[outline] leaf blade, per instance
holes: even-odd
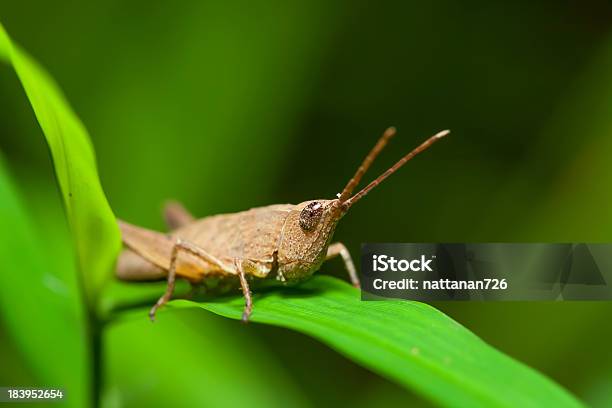
[[[13,42],[0,23],[0,57],[13,67],[24,89],[47,141],[52,157],[57,178],[77,252],[82,280],[90,304],[94,304],[100,289],[108,278],[121,244],[119,232],[111,209],[106,199],[99,181],[93,147],[87,131],[70,106],[53,79],[32,58]]]
[[[446,406],[535,406],[552,403],[556,406],[582,406],[569,393],[544,376],[514,360],[488,345],[464,327],[432,307],[421,303],[400,301],[362,302],[357,291],[349,285],[332,277],[318,276],[304,284],[302,289],[286,294],[286,290],[255,295],[252,321],[290,328],[317,338],[348,357],[390,379],[417,391],[427,398]],[[184,300],[176,300],[169,303],[176,307],[199,307],[229,318],[240,319],[244,302],[239,297],[234,299],[200,303]]]

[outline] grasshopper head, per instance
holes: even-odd
[[[338,204],[338,200],[326,200],[322,199],[306,201],[296,205],[290,212],[285,220],[278,252],[278,279],[288,283],[300,281],[312,275],[318,268],[323,261],[337,223],[344,214],[344,208]]]
[[[282,233],[278,253],[278,279],[284,282],[294,282],[302,280],[312,275],[320,266],[324,260],[336,226],[339,220],[344,216],[351,206],[362,198],[370,191],[415,156],[449,133],[449,130],[442,131],[431,137],[401,159],[394,165],[353,196],[353,191],[372,163],[396,132],[395,128],[390,127],[383,134],[374,147],[366,157],[337,199],[327,200],[312,200],[303,202],[295,206],[290,212],[285,222]]]

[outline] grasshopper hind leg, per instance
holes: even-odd
[[[166,277],[166,271],[162,268],[150,262],[130,249],[124,249],[121,253],[118,259],[116,269],[116,274],[119,279],[126,281],[155,281],[164,280]]]
[[[195,219],[191,213],[180,203],[176,201],[170,201],[165,204],[163,212],[164,219],[166,224],[170,230],[173,230],[187,225],[193,222]]]

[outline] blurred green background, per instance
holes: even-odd
[[[355,207],[338,228],[336,238],[345,243],[357,261],[360,242],[496,242],[611,242],[612,234],[612,5],[608,2],[399,1],[219,2],[102,1],[0,2],[0,19],[9,33],[52,73],[90,132],[96,150],[103,186],[118,218],[162,230],[161,205],[168,197],[180,200],[198,216],[237,211],[261,205],[334,197],[348,179],[385,126],[396,125],[400,133],[371,170],[370,178],[383,171],[401,155],[438,130],[451,128],[453,135],[402,170]],[[381,402],[426,404],[395,385],[358,366],[310,338],[283,329],[239,323],[196,311],[173,311],[153,326],[139,317],[113,323],[105,336],[105,403],[109,406],[174,403],[179,406],[228,404],[281,405],[290,400],[317,406],[378,406]],[[539,370],[595,406],[612,404],[612,328],[608,322],[612,307],[608,302],[568,302],[560,303],[448,303],[435,305],[495,347]],[[74,270],[72,250],[47,150],[34,116],[12,70],[0,67],[0,149],[31,214],[53,267]],[[21,357],[19,344],[0,325],[0,385],[33,385],[31,366]],[[340,261],[324,265],[323,272],[344,276]],[[269,389],[249,385],[249,377],[265,378]],[[239,378],[235,386],[223,379]]]

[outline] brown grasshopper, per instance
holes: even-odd
[[[127,247],[120,256],[117,267],[117,276],[123,280],[132,281],[167,280],[167,289],[150,311],[149,316],[153,321],[157,310],[171,299],[177,276],[185,279],[193,285],[204,284],[206,288],[224,290],[240,286],[246,301],[242,319],[246,323],[252,310],[252,300],[249,285],[270,281],[286,284],[296,283],[310,277],[328,259],[341,256],[353,286],[359,287],[359,280],[349,252],[341,242],[330,243],[338,222],[356,202],[412,158],[449,133],[446,129],[429,138],[356,194],[351,194],[374,160],[395,133],[395,128],[389,127],[370,152],[337,198],[305,201],[297,205],[281,204],[255,208],[238,213],[215,215],[196,220],[181,206],[176,203],[167,206],[164,212],[167,223],[171,231],[165,234],[138,227],[119,220],[123,243]]]

